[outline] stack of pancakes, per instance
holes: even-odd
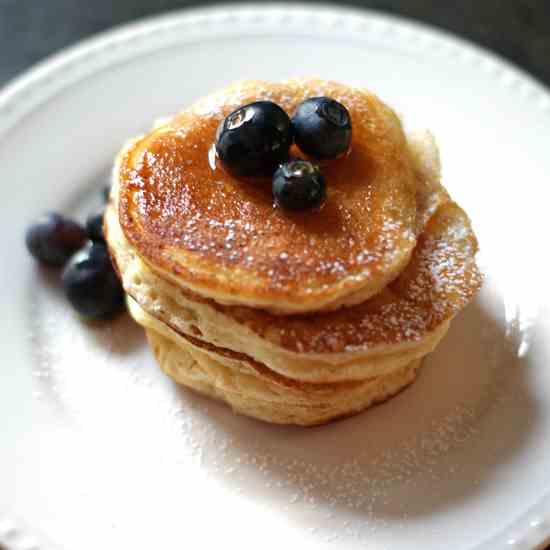
[[[332,82],[313,80],[291,80],[279,84],[246,80],[203,99],[168,122],[157,125],[151,133],[130,142],[117,157],[109,206],[105,218],[105,232],[112,256],[127,294],[130,313],[144,329],[162,370],[179,383],[229,403],[235,411],[271,422],[315,425],[358,412],[397,393],[415,379],[423,356],[431,352],[444,336],[453,317],[467,305],[482,283],[475,261],[477,243],[468,218],[440,184],[439,152],[429,132],[406,135],[395,113],[371,93]],[[217,126],[233,109],[260,99],[275,101],[291,114],[301,101],[314,96],[330,96],[346,106],[352,117],[353,137],[349,155],[322,164],[328,192],[326,204],[318,211],[289,212],[274,206],[269,182],[235,179],[218,165],[212,151]]]

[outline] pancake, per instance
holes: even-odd
[[[278,373],[293,379],[314,382],[333,382],[379,376],[401,367],[412,360],[431,352],[447,331],[450,320],[469,302],[481,284],[481,276],[475,263],[477,244],[466,215],[454,202],[449,201],[439,206],[420,237],[411,260],[398,279],[375,297],[361,304],[336,311],[297,316],[281,316],[257,309],[222,305],[192,294],[159,277],[146,266],[127,243],[117,223],[116,210],[110,206],[106,216],[108,241],[126,292],[148,313],[178,332],[201,338],[216,345],[244,353]]]
[[[368,377],[362,379],[333,382],[312,382],[289,378],[275,371],[269,369],[267,365],[260,363],[245,353],[218,346],[200,338],[183,333],[164,323],[159,319],[147,313],[128,295],[127,300],[129,312],[133,319],[146,330],[151,330],[167,338],[184,351],[196,350],[210,356],[215,360],[241,372],[257,376],[264,379],[270,383],[292,390],[297,394],[303,394],[310,401],[312,395],[324,395],[324,388],[350,388],[367,379],[372,379],[376,377]],[[397,368],[393,368],[391,372],[398,370],[414,361],[423,357],[430,352],[426,351],[422,353],[414,353],[414,359],[405,355]],[[388,375],[389,371],[377,377]]]
[[[317,80],[292,80],[281,83],[254,81],[241,82],[199,101],[189,109],[130,144],[121,156],[115,173],[120,223],[126,238],[148,267],[161,277],[220,304],[259,308],[278,314],[307,313],[360,303],[379,292],[400,273],[408,262],[417,241],[416,194],[418,184],[413,161],[399,120],[392,110],[369,92],[335,83]],[[353,128],[351,149],[347,156],[323,164],[322,169],[328,183],[328,198],[322,210],[293,213],[273,206],[270,181],[245,181],[233,178],[217,163],[213,169],[209,154],[218,124],[229,112],[249,102],[262,99],[275,101],[291,114],[303,99],[326,94],[343,103],[350,112]]]
[[[147,329],[146,333],[151,347],[162,370],[175,381],[210,397],[221,400],[230,405],[235,412],[273,423],[314,426],[354,415],[373,405],[380,403],[395,395],[415,380],[421,360],[414,361],[409,365],[389,375],[375,379],[352,383],[320,386],[312,393],[299,392],[227,365],[195,347],[189,346],[184,349],[165,336],[151,329]]]

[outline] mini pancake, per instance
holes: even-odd
[[[298,393],[291,388],[274,384],[268,380],[243,371],[213,357],[198,348],[192,346],[180,347],[170,338],[151,329],[146,329],[147,338],[158,362],[162,370],[175,381],[209,397],[223,401],[230,405],[235,412],[273,423],[312,426],[320,425],[357,414],[369,407],[383,402],[398,393],[413,382],[420,366],[420,360],[416,360],[398,371],[380,378],[347,384],[326,385],[311,393]]]
[[[128,296],[127,303],[129,312],[133,319],[146,330],[151,330],[167,338],[180,348],[189,351],[195,350],[210,356],[216,361],[244,373],[258,377],[271,384],[292,392],[296,399],[311,402],[312,398],[323,398],[328,393],[332,394],[335,389],[342,390],[350,390],[365,380],[354,380],[324,383],[306,382],[286,377],[272,370],[255,360],[247,354],[220,347],[199,338],[178,331],[172,327],[163,323],[157,318],[145,312],[132,298]],[[404,367],[422,356],[402,362]]]
[[[148,313],[179,332],[201,338],[216,345],[244,353],[281,375],[298,380],[314,382],[331,382],[362,379],[382,375],[432,351],[446,332],[449,322],[471,299],[481,284],[481,276],[475,263],[477,243],[466,214],[452,201],[441,205],[429,220],[407,267],[397,279],[377,296],[361,304],[331,312],[319,312],[313,315],[281,316],[257,309],[222,305],[189,293],[161,278],[147,268],[125,241],[118,225],[114,208],[109,208],[106,216],[108,242],[122,278],[125,290]]]
[[[306,313],[360,303],[379,292],[400,273],[409,260],[416,243],[416,201],[417,179],[407,142],[399,120],[391,109],[371,93],[332,82],[316,80],[292,80],[282,83],[248,81],[239,83],[201,100],[190,108],[145,136],[132,142],[120,157],[116,172],[119,218],[125,237],[151,270],[174,283],[221,304],[259,308],[279,314]],[[321,211],[289,212],[273,205],[270,181],[247,181],[233,178],[217,163],[214,167],[209,156],[218,124],[227,114],[246,103],[262,99],[277,102],[291,115],[298,104],[307,97],[327,95],[343,103],[351,114],[353,131],[351,149],[347,156],[323,164],[322,169],[328,184],[328,198]]]

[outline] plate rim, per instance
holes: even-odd
[[[179,43],[190,43],[198,37],[182,33],[176,38],[169,34],[181,28],[203,29],[197,36],[204,40],[204,27],[215,27],[222,33],[215,36],[242,34],[245,27],[251,36],[250,26],[252,22],[270,30],[272,34],[281,34],[279,23],[284,20],[285,25],[305,20],[316,29],[358,36],[362,32],[363,39],[374,34],[388,34],[393,38],[423,51],[439,45],[441,55],[458,58],[481,71],[490,73],[499,83],[516,92],[520,99],[536,105],[544,115],[550,117],[550,90],[532,75],[500,56],[448,31],[400,16],[369,9],[337,6],[323,3],[257,3],[224,4],[175,10],[129,22],[93,35],[44,59],[11,80],[0,89],[0,146],[9,129],[30,113],[71,85],[110,65],[127,57],[134,57]],[[531,550],[544,547],[550,540],[550,491],[512,523],[504,526],[493,536],[471,547],[471,550],[490,550],[504,546],[518,550]],[[36,537],[29,526],[22,527],[22,523],[9,517],[0,519],[0,543],[7,544],[21,538]],[[51,546],[34,542],[35,550],[45,550]],[[283,33],[289,30],[283,25]],[[133,48],[137,43],[141,48]]]
[[[287,25],[299,19],[330,29],[343,27],[358,38],[358,29],[365,36],[369,34],[391,34],[392,39],[399,40],[419,50],[427,51],[437,45],[441,55],[461,60],[493,75],[500,84],[516,91],[519,98],[536,104],[545,115],[550,116],[550,89],[534,76],[500,55],[446,30],[401,16],[368,9],[336,6],[322,2],[312,3],[242,2],[234,4],[221,3],[213,6],[178,9],[128,22],[94,34],[43,59],[0,87],[0,141],[6,131],[32,110],[45,102],[70,84],[75,83],[98,70],[102,63],[122,59],[122,48],[132,42],[144,46],[144,40],[161,35],[180,27],[196,30],[199,26],[217,26],[216,30],[225,35],[239,35],[243,30],[235,25],[223,25],[227,22],[236,23],[240,22],[271,23],[270,31],[274,34],[281,32],[273,22],[282,21]],[[184,43],[193,42],[188,37],[179,35],[177,42]],[[142,50],[150,52],[157,49],[150,44]],[[138,49],[126,54],[132,57],[143,51]],[[248,34],[256,34],[248,27]],[[91,65],[80,63],[85,60]]]

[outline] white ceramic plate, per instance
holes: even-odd
[[[465,549],[536,548],[550,533],[550,365],[548,280],[550,95],[533,80],[492,55],[448,35],[409,22],[372,13],[313,7],[247,6],[168,15],[107,33],[56,56],[13,83],[0,97],[0,161],[3,196],[0,221],[1,366],[0,371],[0,541],[10,549],[189,548],[295,549]],[[310,430],[276,427],[235,416],[226,408],[176,387],[158,371],[140,330],[125,318],[109,325],[89,327],[79,322],[63,302],[56,274],[40,271],[26,255],[21,238],[26,224],[37,213],[49,208],[82,215],[89,209],[116,152],[126,138],[146,129],[156,117],[175,112],[197,97],[237,78],[279,79],[304,73],[370,87],[404,114],[408,125],[432,128],[441,144],[445,185],[470,214],[480,239],[487,281],[478,299],[457,319],[444,342],[427,361],[418,383],[392,401],[350,420]]]

